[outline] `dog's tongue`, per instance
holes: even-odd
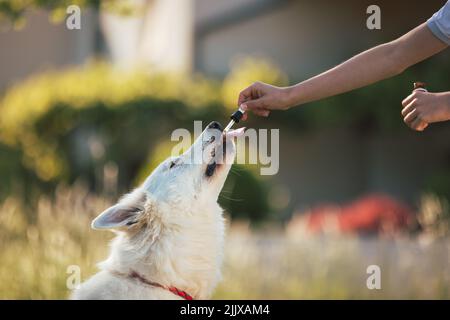
[[[245,131],[245,127],[243,127],[233,130],[229,130],[225,133],[226,137],[238,137],[243,135]]]

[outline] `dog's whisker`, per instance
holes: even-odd
[[[241,198],[241,199],[234,198],[225,196],[226,195],[220,195],[219,198],[223,198],[223,199],[231,201],[240,202],[244,201],[245,200]]]

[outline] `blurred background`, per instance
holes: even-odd
[[[90,230],[90,221],[125,192],[139,184],[170,152],[175,143],[170,141],[170,133],[178,127],[193,131],[193,120],[228,122],[229,114],[236,108],[237,96],[244,87],[257,80],[279,85],[292,84],[317,74],[370,47],[396,38],[425,21],[444,4],[443,0],[415,1],[376,1],[381,10],[381,30],[366,29],[367,8],[372,2],[363,0],[326,1],[288,0],[80,0],[66,1],[0,0],[0,299],[65,299],[69,293],[66,283],[68,265],[80,265],[83,280],[96,272],[95,264],[107,257],[110,233]],[[229,222],[223,280],[213,298],[258,299],[365,298],[369,299],[426,298],[450,299],[450,123],[434,124],[421,134],[412,131],[404,125],[400,116],[401,101],[412,91],[412,82],[425,81],[430,91],[450,91],[450,51],[445,51],[396,77],[362,89],[272,115],[268,120],[250,116],[246,128],[280,128],[280,170],[276,176],[260,176],[258,165],[234,165],[220,198]],[[379,264],[382,274],[382,290],[368,290],[366,267]],[[73,3],[81,7],[81,30],[68,30],[66,8]]]

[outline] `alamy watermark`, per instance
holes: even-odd
[[[251,128],[245,131],[242,135],[235,137],[224,134],[220,129],[209,128],[207,133],[202,134],[202,121],[194,121],[194,131],[193,135],[189,130],[183,128],[179,128],[173,131],[171,135],[171,141],[179,142],[172,148],[171,156],[176,157],[180,156],[183,152],[190,149],[192,151],[189,158],[185,160],[193,164],[203,164],[211,161],[211,154],[212,152],[216,163],[223,164],[221,163],[231,164],[235,162],[238,164],[261,164],[260,171],[261,175],[275,175],[279,169],[279,129],[260,129],[258,130]],[[236,159],[226,156],[227,148],[232,139],[236,139]],[[194,142],[195,138],[200,136],[202,141]],[[214,144],[214,148],[208,146]]]
[[[381,288],[381,268],[377,265],[369,265],[366,270],[367,274],[369,274],[369,276],[366,281],[366,285],[369,290],[373,290],[375,289],[380,290]]]
[[[81,10],[79,6],[75,5],[69,5],[66,10],[66,14],[68,15],[66,19],[66,25],[67,29],[72,30],[80,30],[81,28]]]
[[[381,8],[377,5],[371,5],[367,7],[366,12],[369,16],[366,21],[366,27],[370,30],[380,30],[381,28]]]
[[[66,270],[66,272],[68,276],[66,280],[66,287],[70,290],[74,290],[78,288],[80,286],[81,282],[81,268],[77,265],[69,265]]]

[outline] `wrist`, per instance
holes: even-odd
[[[291,86],[283,88],[284,104],[287,110],[288,109],[299,104],[300,98],[300,92],[297,87],[298,86]]]
[[[445,92],[443,95],[443,104],[446,116],[446,120],[450,120],[450,92]]]
[[[437,122],[450,120],[450,92],[443,92],[439,93],[435,93],[436,101],[436,102],[433,109],[434,109],[432,120],[432,121],[429,122]]]

